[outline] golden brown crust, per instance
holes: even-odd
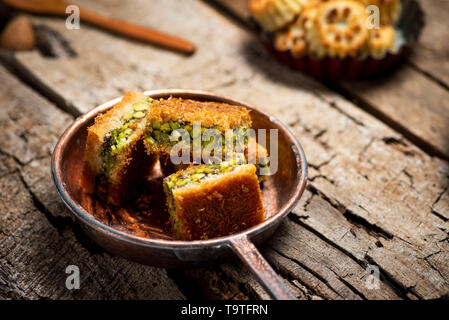
[[[97,116],[93,125],[88,128],[88,132],[94,134],[98,137],[103,138],[104,135],[114,129],[120,126],[120,117],[125,114],[132,111],[133,104],[146,100],[148,98],[141,92],[127,92],[119,103],[118,103],[106,112]]]
[[[366,47],[367,42],[369,38],[369,31],[366,25],[367,15],[365,11],[365,7],[361,4],[352,0],[341,0],[337,1],[331,1],[321,4],[317,9],[315,22],[316,26],[316,43],[311,44],[312,50],[317,51],[318,55],[328,55],[334,57],[339,57],[343,58],[349,55],[354,56],[363,51]]]
[[[122,100],[106,112],[97,116],[93,125],[88,128],[88,134],[86,139],[85,156],[85,161],[91,168],[92,172],[98,172],[101,170],[102,160],[101,158],[102,146],[105,137],[108,133],[122,125],[121,118],[124,115],[132,111],[132,104],[143,101],[148,98],[141,92],[127,92]],[[140,129],[136,133],[135,141],[136,140],[140,139],[140,135],[143,134],[144,125],[142,125]],[[125,155],[127,152],[125,149],[124,151]]]
[[[191,124],[198,123],[204,128],[212,128],[223,132],[228,129],[237,129],[243,127],[250,127],[252,123],[249,110],[243,107],[224,103],[199,101],[179,98],[170,98],[168,99],[162,99],[153,103],[152,107],[147,114],[147,124],[150,125],[155,121],[161,123],[167,123],[171,121],[187,123]],[[170,144],[150,143],[145,140],[145,145],[149,153],[156,153],[160,156],[169,156],[172,145]]]
[[[278,31],[275,36],[275,44],[276,48],[280,51],[289,51],[296,57],[300,57],[306,54],[308,48],[306,40],[306,35],[304,29],[301,25],[295,23],[287,27],[288,28],[284,30]]]
[[[277,32],[275,38],[275,44],[278,50],[283,51],[289,50],[294,57],[301,57],[308,53],[309,49],[308,38],[310,29],[315,23],[315,19],[318,6],[322,3],[322,0],[302,0],[302,9],[296,20],[285,28]]]
[[[365,5],[365,7],[372,5],[376,5],[379,9],[380,17],[380,21],[381,25],[395,24],[399,19],[401,15],[402,11],[402,5],[401,0],[355,0],[360,2]]]
[[[216,128],[220,130],[239,128],[246,123],[251,124],[251,120],[249,110],[243,107],[224,103],[199,101],[179,98],[171,98],[167,99],[163,99],[155,103],[147,115],[147,121],[157,120],[163,123],[170,121],[200,122],[202,127],[209,128]]]
[[[199,184],[176,189],[173,192],[176,208],[175,214],[172,218],[173,225],[176,225],[176,235],[178,239],[187,240],[208,239],[232,234],[244,230],[260,223],[265,219],[259,182],[255,173],[255,165],[243,165],[230,172]]]
[[[135,169],[143,158],[148,160],[147,166],[154,166],[155,160],[142,153],[144,149],[141,139],[143,135],[145,124],[139,124],[134,131],[129,142],[122,149],[117,155],[109,176],[106,182],[101,186],[97,183],[102,174],[104,160],[102,154],[106,134],[122,125],[121,117],[133,111],[133,104],[144,101],[148,98],[142,92],[136,93],[127,93],[121,101],[105,113],[97,116],[94,125],[88,128],[84,157],[84,167],[81,175],[80,184],[84,191],[88,193],[96,193],[105,200],[113,204],[117,205],[123,202],[127,198],[130,193],[127,187],[129,182],[133,183],[137,181],[137,177],[134,177]]]
[[[395,42],[395,29],[391,26],[383,26],[378,29],[374,29],[370,31],[369,51],[372,56],[377,57],[382,57],[389,51],[393,50]]]
[[[283,27],[290,22],[294,20],[297,14],[301,11],[303,0],[249,0],[249,10],[251,14],[266,32],[273,32]]]

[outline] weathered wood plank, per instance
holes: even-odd
[[[368,82],[349,82],[340,84],[350,98],[360,102],[361,106],[401,132],[429,154],[449,158],[449,142],[447,138],[449,125],[449,104],[444,102],[449,100],[449,91],[439,85],[432,80],[421,74],[410,67],[406,66],[387,77],[378,79]]]
[[[440,81],[447,87],[449,86],[449,44],[447,40],[449,37],[449,21],[447,18],[447,12],[449,12],[449,2],[445,0],[426,0],[421,2],[423,10],[426,16],[426,24],[421,35],[420,42],[411,55],[410,60],[413,65]]]
[[[440,296],[448,291],[448,283],[429,267],[419,264],[426,270],[428,277],[422,286],[412,282],[421,280],[408,261],[399,274],[395,271],[399,266],[399,257],[404,254],[404,258],[417,262],[425,256],[439,251],[441,246],[447,247],[447,223],[433,215],[430,208],[435,200],[447,184],[447,164],[436,159],[432,159],[381,123],[337,97],[322,91],[318,94],[335,107],[315,101],[312,97],[302,97],[292,89],[275,85],[283,80],[272,73],[266,80],[255,76],[244,88],[240,83],[217,90],[223,93],[237,95],[247,101],[263,107],[293,126],[305,149],[312,168],[310,185],[325,196],[336,209],[342,220],[347,219],[352,228],[347,227],[345,232],[358,225],[357,230],[365,228],[381,235],[381,243],[394,241],[394,245],[382,245],[388,252],[382,253],[383,261],[379,259],[377,252],[386,250],[376,248],[376,242],[362,241],[358,238],[350,241],[341,234],[335,234],[335,223],[322,210],[312,213],[317,217],[328,217],[321,219],[322,227],[312,226],[319,233],[359,259],[363,265],[371,261],[370,254],[376,254],[376,264],[400,281],[405,295],[408,288],[414,288],[414,293],[421,297]],[[406,243],[411,243],[410,254],[401,249]],[[272,94],[266,91],[268,87],[276,87]],[[255,88],[265,88],[261,92]],[[446,265],[442,264],[440,268],[445,269]]]
[[[447,265],[444,256],[448,251],[448,223],[433,212],[446,208],[448,199],[441,196],[447,188],[449,170],[446,162],[428,156],[399,134],[353,104],[314,81],[278,66],[252,36],[239,28],[199,1],[136,1],[132,4],[115,1],[107,5],[102,1],[85,3],[94,9],[107,8],[107,14],[124,19],[131,16],[145,24],[189,38],[200,44],[198,53],[192,57],[186,57],[114,37],[83,25],[81,31],[67,31],[62,21],[43,18],[33,18],[34,23],[50,26],[66,38],[79,56],[71,58],[48,59],[35,52],[17,55],[17,62],[67,102],[82,112],[127,90],[173,87],[209,89],[244,100],[259,106],[290,125],[304,146],[310,165],[310,194],[306,194],[303,202],[283,228],[265,247],[264,252],[286,281],[297,288],[297,296],[304,298],[433,298],[448,294]],[[263,291],[239,262],[219,266],[222,271],[235,283],[246,290],[245,295],[251,297],[265,297]],[[381,270],[382,290],[366,290],[364,266],[375,263]],[[42,202],[52,210],[52,199],[41,194]],[[325,250],[331,259],[320,256],[320,250]],[[36,195],[42,189],[36,184]],[[145,14],[158,11],[158,16]],[[195,279],[195,274],[184,274]]]
[[[196,9],[204,4],[194,6],[153,1],[149,4],[144,1],[136,1],[127,5],[117,0],[106,3],[102,2],[78,1],[84,6],[121,19],[137,21],[144,25],[156,28],[187,38],[200,45],[195,55],[188,57],[144,44],[129,41],[120,37],[116,37],[81,23],[81,30],[67,30],[61,20],[49,19],[34,19],[36,25],[45,24],[62,35],[71,45],[78,57],[63,57],[59,59],[44,57],[37,51],[21,53],[17,55],[18,62],[37,77],[39,81],[59,94],[63,93],[68,105],[74,106],[80,112],[85,112],[98,104],[129,90],[174,87],[185,88],[192,87],[205,89],[224,84],[235,80],[231,73],[232,69],[238,67],[238,61],[233,61],[237,55],[239,39],[233,39],[233,33],[221,32],[218,40],[216,31],[220,29],[225,18],[221,17],[207,22],[208,28],[199,27]],[[46,71],[52,69],[51,75]],[[212,51],[208,46],[214,46]],[[90,76],[85,78],[86,72]]]
[[[335,85],[337,89],[343,91],[346,96],[356,101],[360,106],[384,121],[429,153],[449,159],[449,142],[447,138],[449,123],[449,104],[443,102],[449,99],[447,75],[449,66],[449,58],[447,41],[443,40],[448,38],[448,22],[444,14],[448,9],[448,2],[444,0],[428,0],[421,6],[426,10],[427,23],[419,42],[410,58],[414,65],[430,74],[430,78],[418,71],[413,67],[405,66],[395,73],[373,81],[353,82],[345,82]],[[249,20],[249,14],[245,0],[230,1],[226,0],[213,0],[243,20]],[[446,83],[446,87],[442,87],[434,78],[440,79]]]
[[[215,3],[221,6],[237,17],[243,21],[247,21],[250,17],[250,13],[248,8],[248,4],[249,0],[211,0],[212,3]]]
[[[50,153],[58,137],[73,119],[55,107],[19,82],[0,66],[0,99],[2,103],[0,110],[0,129],[3,137],[0,143],[0,299],[39,299],[43,298],[56,299],[184,299],[183,295],[164,270],[139,265],[111,255],[102,250],[85,236],[78,224],[73,221],[57,195],[50,176]],[[68,290],[65,285],[67,275],[65,271],[68,265],[79,266],[81,279],[79,290]]]
[[[449,10],[449,2],[445,0],[426,0],[420,2],[425,15],[425,25],[422,31],[419,43],[414,49],[409,59],[413,66],[426,73],[442,83],[447,87],[449,86],[449,44],[447,40],[449,37],[449,22],[447,18],[447,13]],[[249,0],[212,0],[213,3],[216,3],[230,12],[233,16],[237,17],[242,21],[248,21],[250,15],[247,4]]]

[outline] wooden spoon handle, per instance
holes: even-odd
[[[88,10],[80,8],[80,15],[81,21],[85,21],[108,30],[112,32],[130,37],[137,40],[143,41],[166,48],[188,54],[192,54],[196,49],[194,44],[183,39],[160,32],[149,28],[136,25],[127,22],[105,17]]]

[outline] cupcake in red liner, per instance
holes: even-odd
[[[271,21],[278,21],[277,30],[273,31],[274,24],[270,25],[270,31],[266,30],[255,20],[261,40],[278,60],[294,69],[319,79],[340,80],[354,80],[370,78],[382,74],[396,66],[400,63],[417,40],[424,23],[423,13],[418,3],[413,0],[296,0],[300,2],[300,8],[292,20],[286,24],[286,15],[281,19],[273,19],[273,10],[269,10]],[[378,10],[379,14],[377,22],[370,14],[375,11],[369,10]],[[274,6],[278,0],[256,0],[269,3]],[[259,17],[264,17],[263,10],[259,10]]]

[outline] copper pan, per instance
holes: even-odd
[[[51,165],[54,182],[63,201],[80,223],[87,234],[102,247],[112,253],[140,263],[159,267],[170,268],[204,266],[213,261],[219,261],[233,256],[232,251],[247,265],[270,295],[276,299],[295,299],[295,297],[259,252],[254,244],[259,244],[268,239],[299,200],[306,186],[307,174],[306,158],[299,142],[286,126],[260,109],[242,102],[217,94],[194,90],[176,90],[149,90],[145,94],[154,98],[165,98],[170,96],[227,103],[242,106],[250,109],[254,128],[278,129],[278,143],[279,163],[277,172],[268,179],[263,188],[264,204],[268,212],[266,220],[260,224],[237,234],[208,240],[180,241],[158,236],[147,238],[134,235],[101,222],[95,218],[94,212],[88,212],[77,199],[78,181],[81,158],[84,148],[87,127],[92,124],[96,115],[105,111],[118,102],[121,97],[109,101],[80,116],[61,136],[53,152]]]

